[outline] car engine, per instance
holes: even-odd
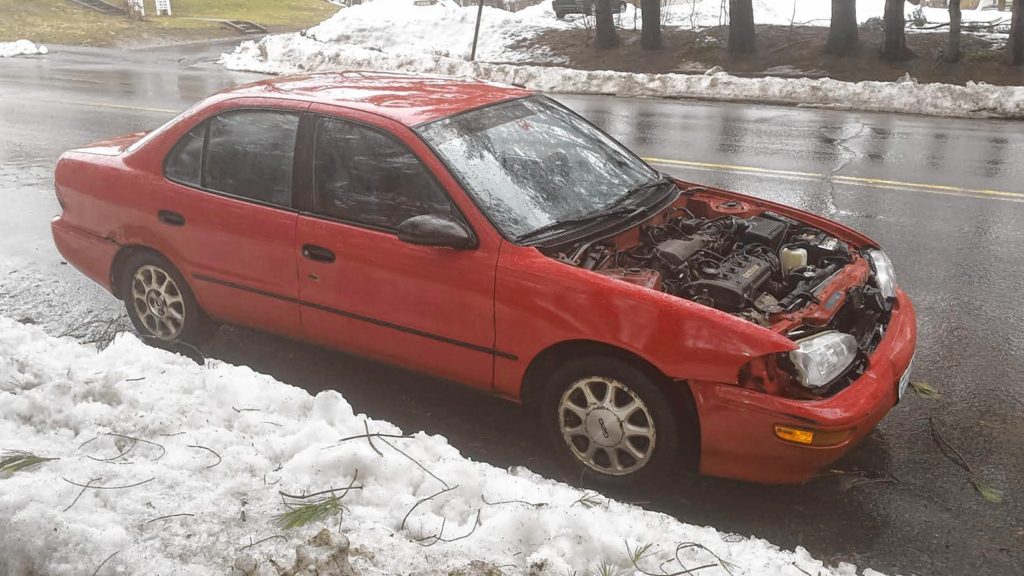
[[[593,271],[664,292],[743,317],[760,325],[770,325],[773,316],[793,312],[817,300],[817,289],[857,257],[848,244],[822,231],[784,216],[767,211],[748,217],[729,215],[700,217],[681,207],[676,207],[660,223],[644,225],[639,230],[639,242],[627,246],[611,241],[580,245],[557,256],[561,259]]]

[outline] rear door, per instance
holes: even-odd
[[[395,230],[406,218],[426,214],[452,215],[473,228],[451,196],[461,191],[445,170],[438,175],[439,162],[416,137],[400,139],[393,134],[397,129],[409,135],[408,129],[374,117],[353,112],[353,118],[310,114],[309,164],[312,170],[308,210],[298,217],[297,238],[302,326],[307,338],[361,354],[386,360],[484,389],[491,388],[494,353],[494,275],[500,240],[479,234],[477,248],[464,250],[414,245],[398,240]],[[423,158],[435,165],[429,168]]]
[[[301,111],[267,108],[238,108],[219,112],[195,126],[177,142],[167,155],[163,168],[167,184],[158,201],[157,219],[161,235],[169,245],[169,253],[186,275],[202,307],[218,320],[250,326],[295,337],[301,336],[298,303],[297,263],[294,248],[297,215],[292,200],[295,148]]]

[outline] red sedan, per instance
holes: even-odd
[[[383,360],[492,392],[532,407],[567,465],[608,484],[662,478],[688,465],[712,475],[773,483],[802,482],[852,448],[897,403],[907,383],[917,335],[913,304],[896,285],[890,261],[872,240],[835,222],[782,205],[666,177],[567,108],[545,97],[517,88],[460,79],[372,73],[339,73],[275,79],[238,87],[212,96],[151,133],[127,136],[65,153],[56,167],[56,191],[63,213],[51,222],[55,243],[66,260],[121,299],[138,331],[153,340],[199,342],[221,323],[239,324]]]

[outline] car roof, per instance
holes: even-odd
[[[533,94],[528,90],[508,85],[457,77],[434,75],[419,75],[385,72],[357,71],[345,71],[294,76],[279,77],[238,86],[220,93],[221,100],[236,97],[278,98],[338,105],[384,116],[410,126],[426,123],[476,108]]]

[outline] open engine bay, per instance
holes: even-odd
[[[639,226],[607,238],[553,247],[545,251],[550,257],[622,281],[656,290],[726,312],[785,335],[797,343],[829,331],[850,336],[850,353],[857,357],[839,376],[824,384],[812,386],[790,376],[798,372],[787,355],[751,363],[739,379],[748,386],[778,395],[811,398],[835,394],[862,373],[869,356],[881,340],[889,320],[892,303],[876,281],[870,250],[859,250],[823,230],[738,200],[724,199],[700,188],[687,190],[673,206]]]

